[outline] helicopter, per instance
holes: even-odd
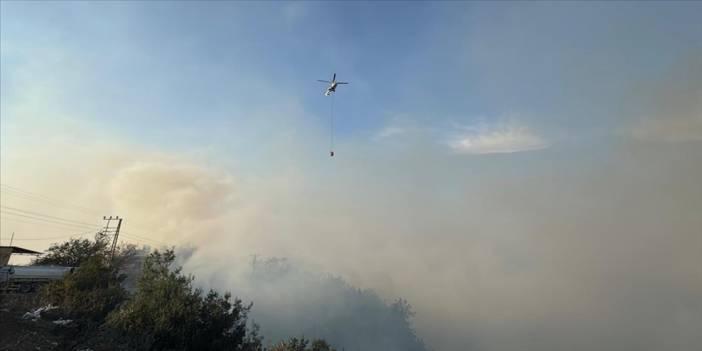
[[[340,82],[336,81],[336,73],[333,73],[333,77],[331,81],[323,80],[317,80],[320,82],[328,83],[329,85],[326,90],[324,94],[325,96],[329,96],[332,94],[331,93],[335,92],[338,85],[341,84],[350,84],[347,82]]]

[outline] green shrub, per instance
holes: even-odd
[[[119,276],[116,270],[108,265],[105,258],[100,256],[93,256],[84,261],[80,267],[71,274],[67,275],[64,279],[50,283],[42,288],[41,295],[43,302],[58,306],[65,316],[73,318],[86,318],[95,321],[100,321],[111,311],[121,303],[127,296],[126,291],[119,285],[125,276]]]
[[[125,305],[108,316],[107,325],[124,333],[133,343],[134,347],[158,350],[262,350],[261,343],[255,332],[247,333],[246,321],[251,305],[244,306],[238,298],[232,302],[230,294],[220,295],[211,289],[203,298],[202,290],[192,288],[193,277],[182,275],[180,267],[172,267],[175,256],[172,250],[162,252],[156,251],[150,254],[144,261],[141,275],[137,283],[136,293]]]
[[[314,341],[310,344],[310,342],[304,338],[299,339],[295,338],[290,338],[289,340],[282,341],[275,345],[271,347],[270,351],[335,351],[326,341],[318,339]]]
[[[131,244],[122,245],[118,246],[113,257],[111,257],[111,253],[110,242],[107,237],[98,235],[94,241],[86,239],[73,239],[59,244],[53,243],[45,254],[32,262],[33,265],[54,265],[74,267],[79,267],[85,262],[94,257],[98,256],[110,262],[111,266],[121,267],[130,260],[134,258],[136,251],[135,245]]]

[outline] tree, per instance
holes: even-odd
[[[121,245],[117,247],[114,257],[111,257],[110,246],[110,242],[106,236],[97,236],[94,241],[87,239],[74,239],[58,244],[53,243],[44,255],[36,259],[31,263],[34,265],[56,265],[74,267],[81,266],[83,263],[96,256],[111,260],[110,265],[117,267],[121,267],[135,257],[136,247],[131,244]]]
[[[417,335],[412,324],[412,308],[406,300],[387,301],[371,290],[364,290],[355,288],[339,277],[309,271],[284,259],[255,259],[249,279],[250,293],[258,305],[251,316],[262,325],[261,332],[274,344],[293,335],[304,335],[312,339],[319,338],[324,339],[339,349],[343,347],[349,350],[424,351],[428,349]]]
[[[94,242],[87,239],[74,239],[58,244],[53,243],[44,255],[34,260],[33,265],[55,265],[77,267],[92,257],[99,255],[104,256],[108,246],[107,240],[97,238]]]
[[[304,337],[300,339],[292,338],[282,341],[271,347],[270,351],[337,351],[329,345],[326,341],[319,339],[315,340],[310,344],[308,339],[307,341]]]
[[[95,322],[101,322],[105,316],[127,297],[127,292],[120,286],[126,277],[119,269],[135,257],[136,247],[130,244],[118,246],[113,258],[111,254],[109,240],[104,236],[98,236],[94,241],[86,239],[74,239],[58,244],[52,244],[45,255],[33,261],[33,265],[57,265],[73,267],[79,267],[72,274],[68,274],[64,279],[50,283],[42,288],[41,295],[43,301],[58,306],[65,314],[74,318],[86,318]]]
[[[85,318],[92,321],[101,322],[107,314],[115,308],[127,297],[127,293],[120,285],[125,276],[119,274],[116,268],[108,265],[107,259],[103,256],[96,255],[86,259],[76,271],[59,281],[52,282],[42,288],[41,295],[43,301],[58,306],[65,316],[73,318]]]
[[[182,275],[180,267],[173,267],[175,255],[172,249],[161,252],[157,250],[149,255],[144,261],[141,275],[138,280],[135,294],[125,305],[108,316],[107,325],[120,331],[133,340],[134,347],[159,350],[169,349],[182,350],[188,349],[207,350],[262,350],[261,342],[255,331],[247,333],[247,315],[252,305],[244,306],[239,298],[232,301],[229,292],[223,295],[211,290],[203,297],[202,291],[192,287],[193,276]]]

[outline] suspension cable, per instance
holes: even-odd
[[[336,94],[332,93],[331,105],[330,122],[330,156],[334,156],[334,109],[335,95]]]

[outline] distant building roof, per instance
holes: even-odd
[[[41,254],[43,253],[39,252],[19,247],[15,246],[0,246],[0,250],[10,249],[11,253],[18,254]]]
[[[38,255],[42,253],[31,250],[14,246],[0,246],[0,266],[3,266],[7,265],[12,254],[23,254]]]

